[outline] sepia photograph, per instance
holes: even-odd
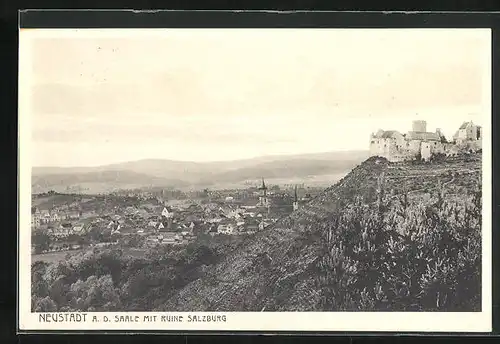
[[[491,33],[484,29],[102,29],[20,30],[20,101],[19,105],[20,165],[19,276],[20,323],[27,329],[88,329],[341,330],[485,330],[491,327],[491,204]]]

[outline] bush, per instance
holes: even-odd
[[[481,290],[481,193],[479,187],[472,195],[453,201],[444,199],[441,192],[427,205],[408,201],[403,195],[398,198],[388,197],[367,206],[361,202],[354,203],[330,221],[330,226],[322,233],[323,253],[317,264],[317,285],[322,294],[321,309],[374,311],[379,310],[404,311],[479,311]]]

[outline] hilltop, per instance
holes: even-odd
[[[308,311],[341,310],[441,310],[476,311],[480,308],[480,246],[481,154],[426,163],[413,162],[391,163],[384,158],[372,157],[353,169],[348,175],[293,214],[283,218],[271,227],[246,240],[215,265],[204,267],[202,275],[167,297],[158,310],[179,311]]]

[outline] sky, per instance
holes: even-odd
[[[380,129],[411,130],[411,120],[426,119],[429,132],[439,128],[450,138],[462,122],[470,120],[483,125],[489,114],[490,79],[488,62],[490,57],[490,33],[484,30],[447,30],[275,29],[164,29],[160,30],[21,30],[20,58],[25,61],[21,69],[22,115],[30,124],[33,166],[92,166],[143,159],[166,159],[192,161],[214,161],[240,159],[277,154],[297,154],[344,150],[368,150],[369,134]]]

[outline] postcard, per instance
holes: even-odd
[[[484,29],[20,29],[19,76],[19,330],[225,331],[306,332],[325,331],[488,332],[491,328],[491,31]]]

